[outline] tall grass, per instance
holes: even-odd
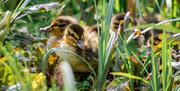
[[[111,51],[113,50],[107,50],[112,46],[108,46],[109,41],[110,43],[109,39],[110,27],[111,19],[113,12],[114,0],[110,0],[109,2],[106,2],[106,0],[102,0],[98,3],[100,4],[94,8],[98,9],[99,6],[101,8],[98,10],[96,10],[96,13],[97,15],[101,15],[102,16],[102,20],[100,21],[102,26],[102,30],[98,32],[101,32],[99,33],[101,37],[99,37],[99,51],[98,56],[99,54],[98,63],[98,71],[97,88],[98,90],[102,90],[104,85],[106,81],[106,78],[108,71],[110,63]],[[100,11],[100,14],[97,12],[98,11]],[[96,1],[94,1],[95,3],[96,5]]]
[[[154,91],[159,91],[160,89],[160,85],[159,87],[160,84],[158,72],[158,62],[156,58],[157,58],[155,55],[153,43],[154,43],[153,40],[154,41],[152,36],[151,40],[152,42],[151,47],[151,59],[152,69],[151,82],[151,89]]]
[[[135,87],[136,82],[141,81],[146,86],[148,90],[159,91],[159,90],[168,91],[172,90],[173,86],[173,70],[171,64],[172,63],[171,52],[173,44],[167,40],[168,37],[167,32],[180,33],[179,29],[175,28],[175,22],[173,26],[169,25],[164,25],[165,23],[170,22],[179,21],[179,18],[168,20],[155,24],[144,24],[136,27],[136,28],[143,29],[142,34],[144,34],[148,31],[154,28],[158,29],[163,31],[161,48],[158,53],[154,50],[155,46],[151,43],[151,53],[144,64],[141,61],[141,57],[139,56],[144,56],[143,53],[139,55],[136,49],[138,48],[135,43],[134,39],[128,40],[130,39],[126,38],[132,35],[120,34],[116,47],[113,44],[113,35],[110,36],[110,28],[111,18],[114,11],[118,12],[126,12],[126,5],[122,2],[126,2],[126,0],[99,0],[98,4],[96,0],[94,0],[94,3],[96,14],[98,17],[97,24],[103,25],[101,31],[99,31],[100,38],[99,36],[98,66],[98,74],[90,67],[93,74],[97,82],[92,84],[95,85],[95,89],[99,91],[101,90],[105,90],[105,86],[107,79],[107,77],[111,63],[111,58],[114,56],[112,52],[114,48],[119,57],[123,61],[123,65],[125,65],[125,69],[128,73],[120,72],[113,72],[112,74],[116,76],[123,76],[127,78],[131,89],[133,91]],[[45,85],[37,89],[33,89],[32,85],[34,80],[31,73],[28,72],[24,73],[22,69],[27,68],[27,63],[25,63],[25,66],[20,63],[18,59],[14,56],[14,52],[12,46],[9,42],[4,43],[5,38],[10,31],[10,28],[18,16],[24,9],[31,0],[21,0],[14,11],[12,13],[8,11],[4,14],[1,14],[3,10],[0,8],[0,15],[6,16],[0,23],[0,56],[3,55],[3,58],[0,58],[0,65],[4,65],[0,69],[3,68],[5,71],[3,75],[4,77],[3,82],[6,83],[7,79],[4,78],[10,76],[12,82],[9,86],[16,86],[15,89],[18,90],[32,91],[33,90],[41,90],[43,91],[48,89]],[[144,0],[136,0],[136,7],[138,14],[136,15],[143,19],[144,12],[149,9],[154,8],[149,6],[145,8],[147,9],[141,7],[146,3],[146,5],[148,1]],[[173,18],[177,17],[178,13],[177,14],[178,8],[178,0],[172,0],[171,10],[169,16]],[[137,59],[139,64],[141,64],[142,68],[143,69],[136,73],[136,66],[129,57],[135,56],[135,59]],[[70,82],[65,83],[65,90],[68,91],[72,90],[76,90],[75,84]],[[155,0],[155,3],[158,7],[158,11],[163,12],[163,3],[159,4],[157,0]],[[54,91],[58,89],[57,88],[54,82],[50,90]],[[144,79],[146,75],[151,75],[151,77],[148,81]],[[62,5],[61,9],[63,9],[70,0],[67,0],[66,4]],[[162,62],[161,66],[157,61],[158,58],[160,58]],[[42,66],[46,66],[48,57],[45,62]],[[124,27],[130,30],[130,34],[133,34],[129,27]],[[159,68],[162,66],[162,72],[159,71]],[[71,83],[72,87],[68,87],[69,83]],[[149,64],[152,69],[148,70]],[[46,67],[43,67],[44,74]],[[72,79],[74,83],[74,77],[71,76]],[[74,6],[76,4],[74,0],[73,2]],[[77,9],[73,11],[80,12]],[[151,39],[152,43],[155,40]],[[71,79],[65,78],[69,81]],[[88,66],[91,65],[87,62]],[[165,3],[165,0],[161,1]],[[69,72],[67,71],[69,75]],[[100,15],[100,20],[99,18]],[[34,79],[37,80],[39,79]]]
[[[0,60],[0,69],[6,71],[2,74],[1,75],[7,79],[3,79],[3,83],[5,84],[0,84],[2,85],[7,84],[7,89],[5,89],[11,91],[18,90],[30,91],[34,90],[32,84],[33,83],[35,79],[34,80],[35,75],[31,74],[29,71],[27,64],[27,62],[25,62],[22,64],[15,55],[15,54],[17,51],[13,48],[12,44],[7,41],[5,43],[4,41],[6,38],[9,32],[11,32],[11,29],[10,29],[17,17],[23,10],[30,1],[31,0],[21,0],[20,2],[13,12],[12,14],[10,11],[6,11],[6,13],[4,14],[2,14],[4,18],[0,21],[0,53],[1,57],[3,54],[3,58],[0,58],[0,59],[4,59],[4,61]],[[42,91],[46,89],[47,88],[42,86],[42,88],[38,88],[39,91]],[[44,83],[44,81],[46,80],[42,80],[43,85]],[[0,7],[1,9],[2,11],[2,7]],[[40,79],[42,78],[37,78]]]

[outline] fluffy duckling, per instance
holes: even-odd
[[[63,37],[59,42],[59,44],[57,48],[62,51],[57,52],[57,53],[55,54],[59,56],[59,60],[64,61],[62,60],[67,61],[70,63],[70,64],[73,70],[73,71],[78,72],[85,72],[89,71],[89,69],[86,63],[80,59],[77,55],[81,56],[82,55],[83,55],[84,46],[83,45],[83,36],[84,30],[80,25],[76,24],[70,24],[70,26],[69,24],[65,30],[64,36]]]
[[[123,26],[125,14],[116,14],[118,15],[114,15],[112,18],[111,23],[111,27],[112,31],[117,32],[118,32],[118,29],[119,27],[121,32],[123,28]]]
[[[66,27],[71,24],[77,24],[78,22],[76,19],[70,16],[60,16],[58,17],[54,20],[52,21],[51,25],[43,29],[39,29],[42,31],[51,33],[50,34],[50,36],[47,41],[47,48],[52,48],[57,47],[58,43],[56,42],[61,39],[62,39],[63,36],[65,31]]]
[[[99,41],[97,40],[99,40],[98,27],[100,31],[100,25],[95,25],[88,28],[88,29],[84,34],[85,38],[84,36],[84,46],[85,46],[87,50],[93,50],[91,51],[97,54],[98,52]]]

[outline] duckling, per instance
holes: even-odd
[[[65,32],[63,38],[60,40],[57,48],[63,51],[57,52],[56,51],[56,55],[60,56],[59,57],[59,60],[64,61],[62,60],[67,61],[70,63],[70,64],[73,70],[73,71],[78,72],[85,72],[89,71],[89,68],[88,68],[86,63],[81,60],[77,55],[81,56],[82,55],[83,55],[84,46],[83,43],[83,37],[84,29],[78,24],[70,24],[70,26],[69,24],[65,30]],[[66,52],[67,51],[69,52]]]
[[[62,40],[65,32],[66,27],[71,24],[76,24],[79,22],[76,19],[70,16],[60,16],[58,17],[51,22],[51,25],[44,28],[39,29],[41,30],[39,31],[44,32],[50,33],[48,34],[50,35],[46,43],[46,47],[49,51],[49,49],[58,47],[59,44],[59,40]],[[48,72],[46,73],[49,85],[50,85],[51,75],[53,74],[54,66],[56,65],[57,61],[59,58],[56,54],[52,54],[48,59]]]
[[[76,19],[70,16],[60,16],[58,17],[54,20],[52,21],[51,25],[43,29],[40,30],[42,31],[51,33],[50,34],[50,36],[47,41],[47,45],[46,43],[48,49],[52,48],[57,47],[58,43],[57,41],[61,39],[62,39],[63,35],[64,35],[65,29],[69,24],[77,24],[78,22]]]
[[[112,18],[111,23],[111,30],[115,32],[118,32],[118,28],[120,28],[120,31],[122,31],[124,20],[125,14],[116,14],[118,15],[114,15]]]
[[[84,34],[85,38],[84,36],[84,46],[85,46],[87,50],[93,50],[91,51],[97,54],[98,52],[99,39],[98,29],[98,27],[100,31],[100,25],[95,25],[88,28],[88,29]]]
[[[63,80],[63,76],[64,70],[59,66],[61,66],[61,62],[66,61],[70,64],[71,67],[74,72],[89,72],[90,70],[88,66],[83,60],[81,56],[82,54],[83,56],[83,49],[84,51],[83,42],[83,35],[84,31],[83,27],[82,27],[78,24],[70,24],[70,26],[69,24],[65,30],[64,36],[63,37],[59,42],[58,47],[57,47],[59,51],[55,52],[57,53],[55,54],[59,56],[58,61],[56,64],[56,66],[54,68],[54,78],[57,84],[57,85],[61,87],[62,86],[64,81]]]

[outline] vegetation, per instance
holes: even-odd
[[[102,91],[106,90],[111,91],[154,91],[179,91],[180,89],[180,46],[180,2],[177,0],[0,0],[0,91],[17,91],[43,91],[47,90],[52,91],[57,91],[62,87],[59,87],[54,79],[49,84],[48,81],[46,72],[47,68],[47,63],[53,62],[57,58],[52,57],[53,53],[59,53],[63,51],[57,48],[47,49],[46,42],[50,35],[50,34],[41,32],[39,28],[49,26],[55,18],[61,15],[68,16],[72,16],[76,18],[81,26],[101,25],[97,28],[99,38],[98,53],[98,67],[94,69],[94,68],[83,56],[73,53],[71,54],[76,56],[88,65],[90,72],[82,73],[76,73],[72,71],[71,66],[66,62],[62,63],[63,67],[60,67],[65,71],[63,77],[65,81],[63,89],[66,91],[78,90],[93,90]],[[123,15],[122,19],[117,18],[119,13]],[[57,55],[61,57],[65,55]]]

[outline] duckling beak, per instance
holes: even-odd
[[[78,40],[77,42],[77,46],[80,48],[84,49],[84,45],[82,40]]]
[[[51,26],[47,26],[47,27],[40,28],[39,31],[42,32],[50,32],[50,30]]]

